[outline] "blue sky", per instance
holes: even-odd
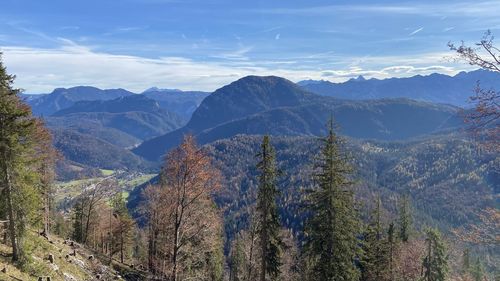
[[[295,81],[306,79],[323,79],[340,82],[359,75],[379,78],[400,77],[437,72],[451,74],[471,68],[467,65],[449,60],[451,54],[446,45],[448,41],[474,43],[488,28],[495,34],[500,34],[500,1],[393,1],[255,0],[251,1],[227,0],[96,0],[77,1],[57,0],[46,1],[4,0],[0,12],[0,49],[9,72],[18,75],[16,85],[31,93],[50,92],[53,88],[80,85],[92,85],[104,88],[124,88],[139,92],[151,86],[210,91],[246,75],[280,75]]]

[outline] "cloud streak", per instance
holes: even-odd
[[[421,27],[417,29],[410,33],[408,36],[412,36],[420,32],[425,28]]]
[[[306,16],[339,14],[346,13],[359,13],[405,15],[434,16],[439,17],[458,17],[462,16],[473,17],[498,17],[498,9],[492,8],[498,6],[498,1],[485,0],[487,1],[465,1],[434,4],[418,3],[396,4],[387,5],[373,4],[349,4],[327,5],[305,8],[281,8],[269,9],[264,11],[260,10],[255,10],[255,12],[262,13],[299,15]]]

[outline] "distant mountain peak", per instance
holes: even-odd
[[[304,86],[312,84],[318,84],[323,83],[328,81],[326,80],[320,80],[306,79],[308,80],[303,80],[296,83],[300,86]]]
[[[360,75],[359,76],[355,78],[351,78],[350,81],[365,81],[367,80],[364,76]]]
[[[150,88],[149,88],[143,91],[142,93],[157,92],[183,92],[183,91],[179,89],[175,89],[159,88],[155,86]]]

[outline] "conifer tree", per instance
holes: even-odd
[[[233,242],[231,246],[231,249],[229,257],[229,263],[230,271],[229,280],[232,281],[240,281],[242,280],[241,275],[242,270],[243,272],[244,259],[245,259],[240,239],[236,238]]]
[[[470,251],[467,247],[466,249],[464,249],[462,256],[462,269],[461,267],[462,274],[466,274],[469,273],[471,265],[470,264]]]
[[[77,201],[73,207],[73,226],[72,239],[80,243],[83,241],[83,221],[84,217],[83,210],[83,205],[81,201],[82,200],[77,200]]]
[[[22,102],[18,95],[20,91],[13,88],[14,76],[7,74],[6,69],[3,65],[0,56],[0,195],[1,204],[5,206],[8,221],[9,221],[8,229],[12,251],[12,261],[20,261],[28,256],[24,255],[23,246],[23,239],[26,231],[28,219],[34,209],[33,207],[38,205],[38,198],[37,194],[33,188],[37,180],[36,179],[37,174],[31,169],[35,144],[36,119],[32,117],[30,108]]]
[[[388,232],[387,230],[388,237],[387,237],[389,256],[389,276],[390,280],[394,280],[394,254],[396,245],[395,234],[395,229],[394,224],[392,221],[389,225]]]
[[[257,156],[260,160],[257,167],[260,172],[259,179],[259,186],[257,198],[257,210],[258,214],[259,232],[261,253],[261,264],[260,281],[267,281],[267,276],[269,276],[269,280],[276,280],[280,273],[281,259],[281,253],[282,243],[280,235],[280,221],[276,202],[279,192],[277,188],[277,179],[278,171],[276,165],[275,152],[270,142],[270,138],[266,135],[263,139],[260,152]]]
[[[408,242],[410,236],[411,230],[412,220],[411,211],[410,200],[408,195],[404,195],[400,200],[399,215],[399,231],[398,235],[400,240],[403,242]]]
[[[388,280],[388,272],[387,272],[389,264],[387,241],[383,238],[383,229],[381,221],[381,202],[379,197],[376,201],[376,206],[371,216],[371,219],[366,231],[364,244],[365,248],[364,257],[362,261],[362,280],[369,281],[379,281]]]
[[[350,281],[359,280],[360,274],[355,263],[360,250],[357,237],[360,223],[354,201],[353,191],[348,189],[351,183],[347,176],[352,173],[352,169],[348,162],[348,157],[341,149],[342,142],[334,132],[333,120],[329,122],[328,134],[322,141],[322,149],[318,167],[319,171],[315,177],[318,186],[307,194],[306,209],[307,220],[304,228],[305,240],[305,254],[309,272],[308,277],[312,280],[323,280],[328,281],[339,280]]]
[[[482,281],[484,277],[484,269],[480,259],[478,258],[477,258],[474,264],[470,269],[470,272],[474,280],[475,281]]]
[[[112,200],[113,214],[116,220],[116,225],[113,230],[113,236],[114,240],[112,252],[118,252],[120,255],[120,260],[123,264],[125,256],[132,244],[132,240],[134,236],[135,225],[134,221],[130,215],[126,206],[126,202],[121,191],[114,196]]]
[[[422,265],[424,270],[423,273],[423,280],[428,281],[445,281],[448,273],[448,257],[446,252],[446,248],[440,234],[438,230],[434,229],[428,229],[427,232],[426,245],[427,243],[427,252]]]

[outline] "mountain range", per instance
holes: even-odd
[[[175,89],[149,88],[139,95],[123,89],[101,89],[85,86],[55,89],[52,93],[39,95],[24,95],[25,101],[32,106],[34,113],[43,117],[56,136],[56,144],[66,157],[74,163],[101,168],[117,168],[136,169],[140,167],[151,167],[150,161],[158,163],[164,153],[179,143],[185,134],[194,134],[201,145],[242,134],[253,135],[270,134],[276,136],[318,136],[324,134],[325,123],[333,116],[342,134],[354,138],[387,141],[402,141],[438,135],[459,129],[463,124],[459,104],[464,105],[477,81],[484,85],[498,85],[498,74],[479,70],[452,76],[439,74],[379,80],[360,77],[341,83],[311,80],[294,83],[283,78],[271,76],[266,77],[250,76],[238,80],[217,90],[212,94],[197,91],[185,92]],[[100,151],[114,151],[105,159],[90,155]],[[94,147],[82,148],[90,144]],[[65,133],[72,137],[64,138]]]
[[[65,109],[56,112],[50,116],[44,119],[49,128],[56,129],[72,130],[107,142],[113,145],[123,148],[135,146],[145,140],[166,133],[182,126],[183,122],[182,118],[176,114],[162,109],[157,102],[142,95],[131,95],[112,100],[80,101]]]
[[[58,88],[49,94],[29,95],[25,96],[27,103],[31,106],[33,114],[41,116],[49,116],[58,111],[66,108],[72,106],[75,102],[82,101],[105,100],[110,100],[126,96],[132,95],[133,93],[123,89],[109,89],[103,90],[98,88],[87,86],[78,86],[67,89],[65,88]]]
[[[436,103],[451,104],[456,106],[465,107],[470,106],[468,103],[469,97],[473,95],[474,89],[478,83],[483,88],[500,88],[500,73],[483,70],[478,70],[469,72],[461,72],[453,76],[435,73],[430,75],[424,76],[419,75],[407,78],[371,79],[366,79],[361,76],[342,83],[334,83],[327,81],[321,81],[309,80],[298,82],[303,88],[321,95],[334,97],[344,99],[362,100],[369,99],[394,98],[402,97],[422,101]]]
[[[80,101],[104,101],[138,94],[122,89],[101,89],[89,86],[77,86],[69,88],[58,88],[48,94],[23,94],[24,99],[32,108],[34,114],[40,116],[50,116],[56,112],[67,108]],[[210,93],[198,91],[186,91],[166,89],[161,89],[154,87],[143,92],[142,95],[154,100],[158,102],[163,109],[173,112],[177,114],[187,121],[190,117],[192,113],[201,102]]]
[[[151,161],[156,161],[169,149],[179,144],[184,134],[193,134],[201,144],[209,143],[219,139],[229,138],[238,134],[263,134],[297,136],[320,135],[325,133],[325,123],[332,116],[342,129],[342,134],[357,138],[387,140],[402,140],[456,128],[462,125],[462,121],[458,114],[459,108],[447,105],[441,105],[404,99],[358,100],[344,100],[318,95],[305,90],[298,85],[283,78],[272,76],[266,77],[248,76],[219,89],[203,100],[192,116],[191,120],[183,127],[159,137],[148,140],[133,150],[137,154]]]

